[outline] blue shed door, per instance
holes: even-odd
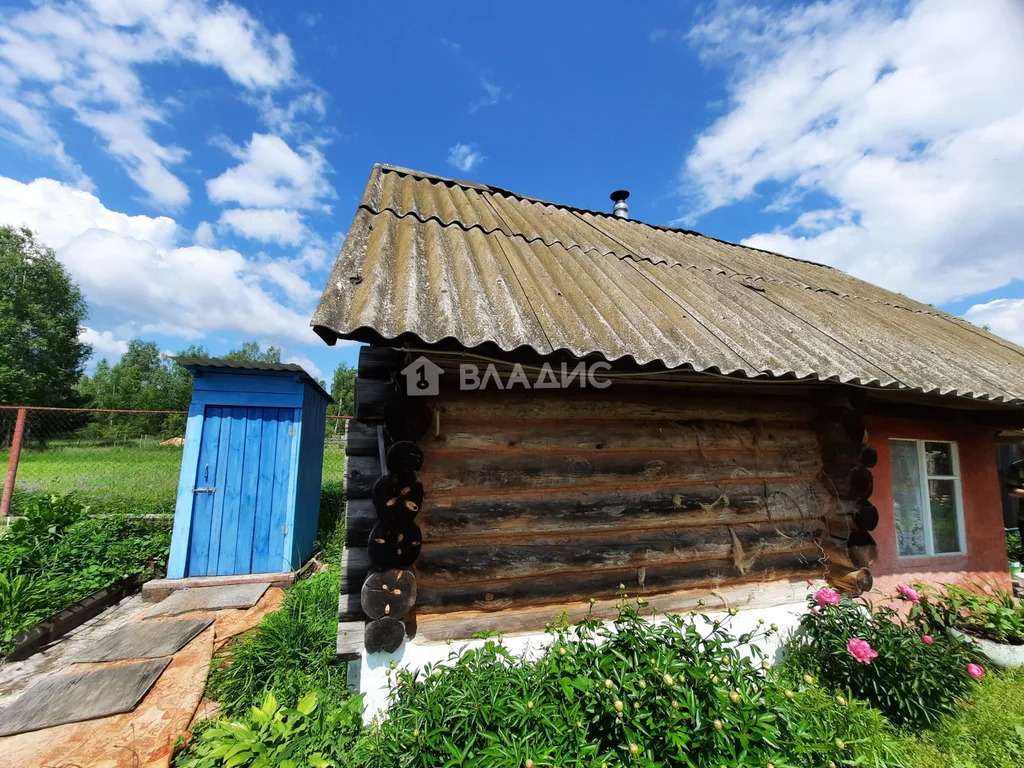
[[[189,551],[186,576],[246,574],[289,570],[290,564],[285,554],[285,542],[289,523],[289,492],[295,424],[295,409],[285,408],[232,407],[206,406],[194,489]]]

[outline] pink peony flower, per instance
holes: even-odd
[[[900,596],[916,605],[920,604],[920,597],[916,590],[909,586],[905,585],[897,585],[897,591],[900,595]]]
[[[817,614],[820,610],[819,606],[812,606],[809,611],[813,614]]]
[[[807,577],[806,582],[808,585],[813,585],[814,582],[812,578],[808,578]]]
[[[967,665],[967,671],[973,678],[977,679],[981,679],[985,676],[985,671],[983,667],[977,664],[972,663]]]
[[[923,635],[921,639],[926,644],[930,645],[934,643],[934,640],[932,636],[928,635]]]
[[[870,645],[867,641],[857,638],[851,638],[847,644],[847,650],[856,660],[862,663],[868,664],[879,655]]]
[[[814,594],[814,599],[820,607],[833,606],[838,605],[841,601],[841,595],[836,591],[825,586]]]

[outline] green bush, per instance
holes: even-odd
[[[365,733],[351,756],[354,764],[370,766],[584,766],[623,765],[748,766],[903,765],[897,741],[883,717],[866,706],[822,690],[813,680],[793,682],[767,667],[755,648],[773,629],[733,637],[722,623],[701,616],[691,619],[669,615],[652,622],[624,603],[613,626],[597,621],[552,627],[553,643],[540,659],[525,660],[510,653],[499,639],[487,639],[483,646],[418,672],[395,671],[388,718]],[[745,643],[753,643],[749,656],[739,651]]]
[[[1024,669],[987,675],[975,689],[973,703],[963,703],[954,715],[944,717],[933,728],[907,740],[910,763],[917,768],[1018,768],[1024,764]]]
[[[59,612],[78,600],[123,578],[134,576],[144,580],[164,573],[170,541],[170,520],[119,514],[95,516],[73,496],[35,498],[23,518],[15,522],[0,539],[0,654],[9,651],[15,636]]]
[[[927,631],[945,630],[954,627],[969,634],[996,642],[1017,645],[1024,645],[1024,606],[1008,591],[995,586],[976,583],[967,587],[945,583],[940,591],[926,585],[914,584],[920,601],[911,609],[910,618]]]
[[[1007,533],[1007,547],[1009,560],[1020,563],[1024,562],[1024,544],[1022,544],[1022,539],[1020,531],[1015,531]]]
[[[217,768],[221,766],[249,766],[255,768],[330,768],[344,760],[344,748],[355,734],[350,732],[348,740],[343,734],[359,721],[359,699],[352,699],[324,715],[325,707],[320,706],[316,695],[311,693],[301,698],[292,710],[280,705],[272,693],[268,691],[261,705],[252,707],[246,720],[240,722],[223,719],[203,731],[189,755],[177,761],[178,768]]]
[[[975,651],[943,632],[927,637],[915,626],[904,621],[894,609],[888,606],[863,605],[826,588],[809,598],[810,610],[801,620],[799,628],[784,650],[785,666],[796,673],[805,672],[818,676],[822,683],[837,691],[846,692],[873,705],[898,726],[919,727],[935,724],[941,716],[955,712],[956,700],[969,694],[972,682],[967,666],[977,661]]]

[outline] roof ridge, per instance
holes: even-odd
[[[505,195],[516,199],[564,210],[598,216],[667,232],[690,235],[788,260],[841,272],[838,268],[825,264],[795,257],[780,253],[723,239],[694,230],[651,223],[638,219],[617,217],[612,213],[555,202],[515,192],[502,187],[448,177],[395,165],[379,163],[374,167],[384,172],[391,172],[423,180],[435,184],[453,185],[482,192],[488,192]]]

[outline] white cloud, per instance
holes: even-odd
[[[111,360],[119,359],[128,348],[128,339],[116,339],[110,330],[99,331],[83,326],[79,335],[79,340],[91,346],[93,358],[97,360],[105,358]]]
[[[284,209],[230,209],[222,212],[218,223],[245,237],[262,242],[271,242],[283,245],[298,245],[308,236],[300,213],[294,210]]]
[[[979,326],[986,326],[994,333],[1024,346],[1024,297],[1015,299],[999,299],[971,306],[965,314],[965,318]]]
[[[21,142],[54,159],[79,184],[88,180],[67,154],[52,121],[64,108],[103,139],[109,152],[121,162],[130,178],[159,206],[178,207],[189,201],[188,187],[169,169],[186,157],[183,149],[153,139],[152,127],[167,122],[167,116],[140,81],[138,72],[147,65],[169,63],[191,63],[218,68],[246,91],[278,89],[294,78],[294,59],[287,36],[270,33],[245,10],[227,1],[213,7],[200,0],[87,0],[44,5],[10,14],[0,28],[0,125],[4,137],[19,132]]]
[[[315,379],[321,380],[325,378],[320,368],[308,357],[301,355],[284,355],[284,362],[296,364],[300,366]]]
[[[449,148],[448,163],[463,172],[469,172],[483,161],[484,155],[471,144],[458,143]]]
[[[494,106],[504,101],[509,101],[511,98],[511,93],[507,91],[487,78],[485,75],[479,75],[479,82],[484,93],[479,99],[471,103],[468,110],[472,114],[485,107]]]
[[[957,0],[918,0],[899,14],[892,4],[834,0],[774,12],[753,4],[724,2],[689,35],[707,62],[732,68],[730,109],[700,136],[686,162],[679,191],[694,201],[689,221],[710,210],[770,193],[765,208],[782,213],[809,197],[828,200],[820,209],[794,214],[792,223],[748,238],[748,244],[838,266],[858,276],[925,301],[942,302],[1002,286],[1019,276],[1024,250],[1024,200],[1019,191],[1024,174],[1024,79],[1009,74],[1024,71],[1024,7],[1013,0],[966,4]]]
[[[240,163],[207,183],[207,191],[211,200],[221,204],[233,202],[249,207],[310,209],[314,207],[329,210],[318,201],[334,193],[325,176],[329,165],[320,150],[311,144],[302,145],[297,152],[278,136],[255,133],[245,148],[233,148],[232,153]]]
[[[81,287],[91,308],[145,319],[148,328],[198,339],[211,332],[232,331],[249,336],[256,330],[266,338],[312,343],[315,339],[308,325],[315,294],[311,289],[303,292],[298,281],[279,276],[268,278],[266,261],[247,258],[235,250],[179,244],[182,229],[168,217],[129,216],[108,209],[93,195],[45,178],[26,184],[0,176],[0,207],[9,223],[29,225],[46,244],[50,245]],[[289,282],[287,304],[277,298],[276,291],[282,282]]]
[[[194,235],[195,244],[208,247],[213,247],[216,241],[216,238],[213,227],[210,222],[204,221],[197,226]]]

